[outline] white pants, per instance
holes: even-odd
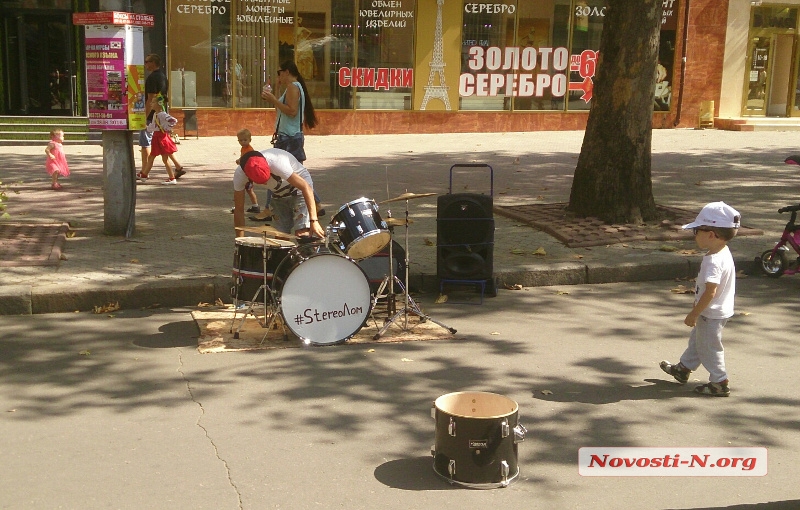
[[[701,364],[710,373],[709,382],[718,383],[727,379],[724,358],[724,349],[722,343],[722,331],[728,319],[712,319],[700,316],[697,321],[696,325],[692,330],[687,348],[680,358],[681,364],[694,372]]]

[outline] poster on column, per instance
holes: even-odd
[[[128,129],[128,99],[124,51],[126,30],[124,26],[102,25],[87,25],[86,29],[85,48],[88,97],[89,125],[90,129]]]

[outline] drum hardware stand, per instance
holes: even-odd
[[[409,314],[415,315],[420,319],[420,323],[425,322],[429,320],[453,334],[457,333],[457,330],[433,319],[422,311],[415,301],[410,297],[408,289],[409,273],[409,200],[405,198],[405,257],[404,261],[405,265],[405,283],[398,282],[403,292],[404,298],[404,307],[385,322],[384,326],[374,335],[373,340],[379,339],[389,328],[394,323],[402,316],[404,325],[400,326],[403,331],[410,331],[408,323],[408,318]]]
[[[396,313],[396,304],[395,283],[404,290],[403,282],[394,273],[393,243],[394,227],[389,225],[390,238],[389,245],[389,274],[384,277],[373,298],[372,307],[373,314],[380,298],[386,298],[387,314],[386,322]],[[387,211],[388,213],[387,218],[391,219],[391,211]],[[388,287],[388,293],[382,294]]]
[[[288,336],[283,321],[278,317],[277,308],[274,304],[275,298],[270,287],[267,282],[267,242],[279,246],[281,245],[276,243],[267,237],[267,231],[262,233],[263,244],[262,246],[263,282],[257,290],[245,311],[244,311],[240,322],[234,333],[233,331],[233,326],[236,320],[238,302],[238,298],[234,297],[234,313],[229,333],[233,332],[233,338],[238,340],[240,331],[248,315],[252,314],[262,328],[268,329],[259,345],[263,344],[271,328],[277,321],[283,331],[284,341],[288,341]],[[263,290],[264,299],[263,303],[264,309],[264,314],[263,321],[254,311],[256,304],[260,304],[257,300],[258,294]]]

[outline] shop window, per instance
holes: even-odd
[[[580,89],[575,84],[571,87],[567,97],[567,109],[572,110],[589,110],[591,102],[591,91],[596,70],[596,55],[599,50],[606,8],[606,0],[577,0],[574,4],[571,12],[572,26],[571,53],[573,57],[573,63],[570,74],[570,82],[584,85]]]
[[[527,75],[529,82],[534,85],[533,91],[518,87],[518,92],[513,98],[513,109],[518,111],[541,110],[562,110],[564,106],[563,86],[566,82],[566,68],[557,69],[551,58],[554,48],[567,48],[569,29],[569,0],[551,0],[535,2],[520,2],[517,16],[518,20],[516,46],[522,54],[528,48],[537,50],[537,65],[533,70],[518,70],[518,76]],[[559,62],[557,67],[562,67],[564,62]],[[543,62],[542,56],[546,56],[547,60]],[[556,86],[555,93],[553,89],[554,81]]]
[[[480,110],[499,111],[511,109],[511,99],[514,94],[514,64],[509,62],[509,55],[505,48],[515,45],[514,23],[516,18],[517,4],[515,0],[501,4],[490,4],[476,3],[472,0],[463,0],[463,13],[461,75],[459,86],[460,103],[459,110]]]
[[[355,92],[355,109],[411,110],[411,91],[413,86],[414,50],[414,37],[416,9],[416,0],[400,0],[388,1],[360,0],[358,17],[357,65],[349,69],[343,68],[339,76],[339,87],[351,87]]]
[[[797,24],[798,10],[796,7],[776,6],[759,6],[753,8],[753,15],[752,28],[756,29],[761,28],[792,29],[797,29]]]

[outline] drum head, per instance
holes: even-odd
[[[368,279],[362,269],[350,258],[328,253],[321,253],[303,260],[290,270],[282,289],[280,298],[281,308],[287,327],[302,340],[315,344],[325,345],[343,342],[359,331],[369,315],[371,303],[371,298]]]
[[[265,240],[261,237],[246,236],[244,237],[237,237],[234,243],[238,246],[256,247],[262,249],[265,244]],[[268,238],[266,241],[266,245],[267,249],[275,249],[290,248],[295,246],[294,242],[287,240]]]
[[[361,260],[369,257],[377,253],[388,244],[391,238],[389,232],[380,230],[376,230],[369,233],[364,236],[360,237],[354,241],[348,246],[347,255],[356,260]]]

